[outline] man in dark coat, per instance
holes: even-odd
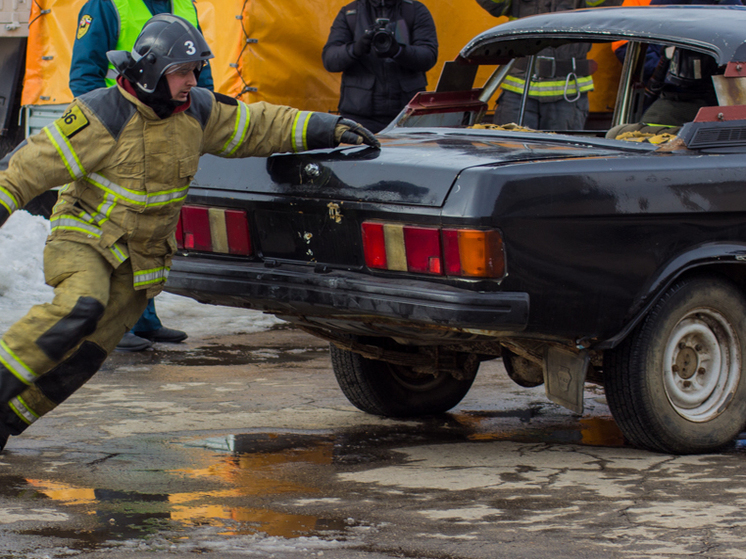
[[[417,0],[357,0],[341,8],[332,26],[328,40],[323,50],[322,58],[325,69],[331,72],[342,72],[342,78],[339,111],[342,116],[357,121],[373,132],[378,132],[390,123],[417,92],[427,89],[426,72],[436,64],[438,53],[438,45],[434,21],[428,9]]]

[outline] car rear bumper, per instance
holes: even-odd
[[[282,315],[347,318],[360,317],[377,317],[415,325],[439,325],[454,328],[466,328],[517,332],[526,329],[529,313],[529,297],[528,293],[504,292],[475,292],[424,281],[383,278],[345,271],[319,272],[309,267],[281,265],[270,269],[261,263],[240,263],[211,260],[175,257],[165,291],[190,297],[202,302],[221,305],[250,308]]]

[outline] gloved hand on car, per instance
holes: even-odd
[[[380,148],[380,143],[373,133],[358,123],[349,119],[341,118],[337,123],[334,132],[334,136],[337,144],[343,143],[356,145],[365,144],[376,148]]]

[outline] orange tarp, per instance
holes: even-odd
[[[263,101],[317,111],[335,111],[337,106],[341,75],[325,72],[321,62],[321,53],[334,18],[346,1],[310,0],[291,2],[276,0],[196,0],[202,31],[216,56],[211,62],[216,91],[250,102]],[[72,48],[79,12],[85,0],[35,0],[31,11],[25,80],[22,101],[23,105],[60,104],[71,102],[72,95],[67,85]],[[475,35],[499,23],[472,0],[424,0],[435,20],[440,45],[438,63],[428,74],[429,89],[434,88],[444,62],[455,58],[462,47]],[[592,111],[605,111],[609,101],[596,102],[597,93],[591,97]],[[618,77],[618,61],[610,59],[611,65],[599,60],[600,66],[615,70]],[[612,53],[605,45],[594,54],[595,59]],[[612,99],[616,92],[615,76],[602,78],[610,82]],[[606,84],[597,78],[597,90],[604,91]],[[478,80],[487,76],[480,74]]]

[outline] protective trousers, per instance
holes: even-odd
[[[586,93],[582,93],[579,99],[574,102],[569,102],[562,99],[551,102],[541,102],[533,98],[528,97],[524,115],[523,126],[536,130],[562,131],[567,130],[583,130],[589,111],[589,101]],[[495,110],[493,122],[500,125],[512,123],[518,123],[522,96],[509,91],[503,91],[498,100],[498,104]]]
[[[129,259],[115,269],[91,246],[64,240],[51,240],[44,250],[44,269],[46,283],[55,288],[53,302],[35,306],[10,328],[0,341],[0,420],[11,434],[18,435],[33,422],[59,405],[92,377],[123,336],[139,318],[147,303],[146,291],[134,291],[132,266]]]

